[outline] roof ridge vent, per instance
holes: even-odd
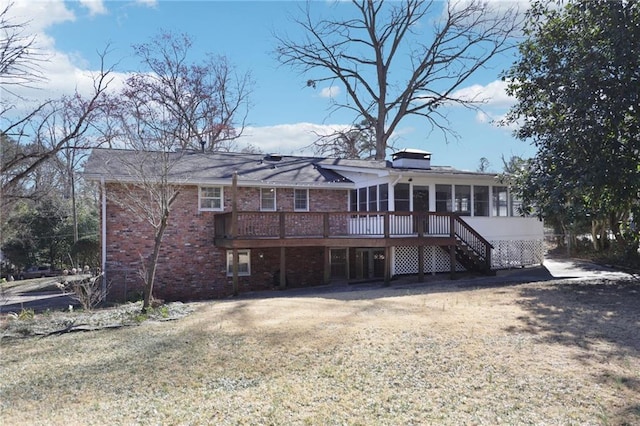
[[[427,170],[431,169],[430,163],[431,153],[426,151],[414,149],[404,149],[392,154],[392,164],[394,168],[421,169]]]
[[[269,153],[271,154],[267,154],[264,158],[265,161],[276,162],[281,161],[283,156],[281,154],[273,153]]]

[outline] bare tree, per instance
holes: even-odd
[[[316,133],[318,137],[313,144],[316,155],[327,155],[334,158],[361,159],[370,159],[375,157],[376,146],[375,129],[365,121],[363,121],[351,127],[344,130],[338,130],[330,134],[323,135]]]
[[[89,95],[83,96],[77,92],[73,95],[45,101],[26,112],[22,111],[29,102],[17,94],[14,88],[35,87],[46,81],[41,68],[47,57],[37,48],[36,37],[25,34],[27,22],[15,22],[10,15],[12,4],[8,4],[0,13],[0,172],[1,178],[0,187],[1,195],[0,208],[5,207],[18,199],[37,197],[37,185],[32,184],[43,165],[54,158],[64,149],[90,148],[93,144],[86,144],[79,146],[76,142],[82,139],[100,115],[107,88],[111,81],[111,69],[105,67],[106,49],[100,54],[101,68],[93,77],[93,90]]]
[[[52,159],[64,149],[88,149],[93,147],[93,143],[77,144],[78,141],[88,142],[83,137],[100,118],[105,108],[105,93],[111,81],[111,70],[103,68],[94,78],[93,93],[87,97],[77,94],[45,102],[23,117],[9,122],[6,128],[1,132],[9,149],[4,151],[0,164],[0,170],[2,177],[2,205],[8,204],[18,198],[31,197],[37,195],[22,192],[24,185],[45,162]]]
[[[9,93],[15,96],[12,87],[30,87],[34,84],[45,80],[40,65],[45,58],[43,54],[36,48],[36,35],[26,35],[25,31],[27,22],[16,22],[9,16],[13,3],[8,3],[0,12],[0,98],[4,97],[2,92]],[[0,115],[7,111],[3,108]]]
[[[189,63],[189,57],[192,41],[188,35],[162,32],[149,42],[134,46],[134,50],[144,66],[150,69],[150,73],[137,73],[128,79],[125,95],[136,102],[140,120],[146,120],[148,126],[160,125],[165,131],[172,132],[166,136],[175,141],[176,147],[184,149],[205,149],[211,151],[228,149],[228,144],[242,135],[249,107],[249,96],[252,89],[253,82],[249,73],[240,74],[225,56],[208,54],[202,63]],[[160,115],[171,122],[167,123],[159,119]]]
[[[356,123],[363,120],[373,124],[376,137],[376,159],[384,159],[388,140],[405,116],[414,115],[424,117],[433,128],[441,129],[445,135],[455,133],[441,108],[446,105],[456,104],[476,108],[480,100],[456,95],[456,91],[479,69],[485,66],[490,59],[512,47],[511,40],[518,28],[520,20],[516,9],[510,8],[497,13],[487,2],[475,0],[463,0],[456,2],[413,0],[394,1],[352,0],[353,12],[347,19],[315,18],[309,1],[301,19],[294,21],[306,34],[302,40],[292,40],[282,35],[276,35],[278,46],[276,51],[279,61],[312,76],[306,84],[315,88],[319,83],[337,84],[346,90],[345,101],[332,100],[334,108],[344,108],[357,113]],[[403,54],[409,61],[402,62]],[[444,4],[444,11],[437,9]]]
[[[152,229],[153,244],[148,253],[140,253],[142,260],[141,274],[144,284],[143,312],[147,310],[153,300],[153,291],[163,238],[169,223],[172,208],[179,196],[184,175],[173,170],[188,149],[224,150],[224,144],[239,136],[243,128],[248,106],[248,96],[251,80],[247,73],[238,80],[232,68],[224,58],[210,56],[204,64],[190,64],[187,59],[192,40],[186,35],[177,36],[169,33],[162,33],[149,43],[133,47],[152,73],[134,73],[126,82],[123,91],[110,104],[112,108],[104,122],[109,124],[109,137],[112,145],[132,149],[127,155],[120,156],[111,170],[119,172],[113,178],[122,190],[113,189],[111,200],[131,213],[132,220],[146,221]]]
[[[169,222],[172,207],[177,199],[180,192],[180,183],[172,180],[172,170],[183,154],[165,151],[148,151],[142,147],[146,146],[145,139],[137,139],[141,148],[135,150],[117,158],[118,164],[105,164],[119,172],[118,179],[119,189],[114,189],[110,196],[111,201],[130,213],[132,221],[137,220],[147,222],[151,227],[153,234],[153,242],[151,253],[139,253],[142,263],[140,274],[144,284],[143,289],[143,313],[151,306],[153,301],[153,291],[162,241]]]

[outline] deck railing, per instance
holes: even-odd
[[[490,269],[492,245],[458,215],[454,213],[426,212],[238,212],[234,215],[230,213],[215,214],[215,238],[220,239],[240,239],[249,240],[253,239],[322,238],[386,238],[418,236],[423,237],[448,237],[457,239],[457,244],[466,246],[482,262]]]
[[[422,235],[427,236],[453,236],[451,225],[453,217],[459,217],[449,213],[427,212],[237,212],[236,217],[235,232],[232,213],[224,213],[215,215],[215,238],[242,239],[283,238],[299,238],[368,237],[389,237]]]

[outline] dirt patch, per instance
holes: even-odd
[[[485,283],[474,287],[463,283],[438,283],[389,287],[362,287],[357,291],[308,291],[300,294],[274,293],[271,298],[251,297],[193,305],[194,313],[172,322],[145,321],[138,326],[38,338],[2,340],[0,374],[0,416],[6,423],[235,424],[640,424],[640,350],[637,337],[640,321],[640,286],[636,281],[594,279],[577,281],[560,280],[527,284]]]

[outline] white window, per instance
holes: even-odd
[[[493,203],[493,207],[492,216],[509,216],[508,207],[508,188],[503,186],[492,186]]]
[[[276,188],[261,188],[261,211],[276,211]]]
[[[223,191],[222,187],[199,187],[199,209],[202,211],[223,211]]]
[[[309,194],[308,189],[294,189],[294,211],[309,211]]]
[[[474,196],[474,216],[489,216],[489,186],[473,186]]]
[[[250,250],[246,249],[244,250],[238,250],[238,276],[250,276]],[[233,250],[227,250],[227,276],[233,276]]]

